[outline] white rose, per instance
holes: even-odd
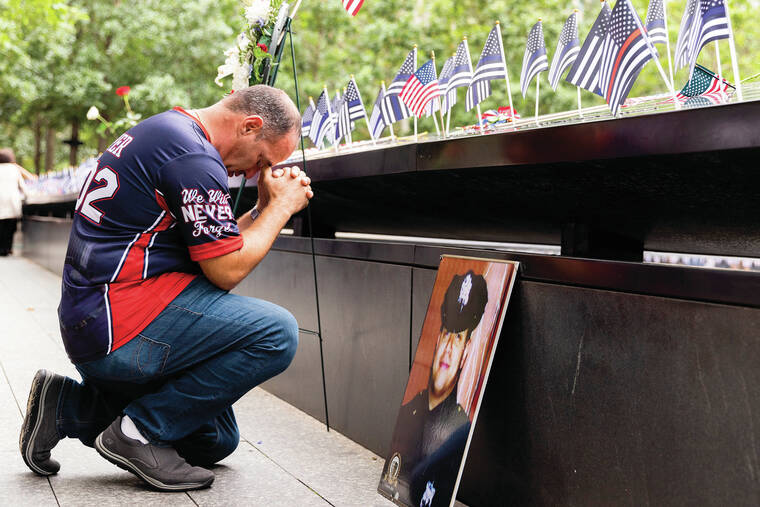
[[[266,21],[269,15],[270,9],[270,2],[267,0],[253,0],[245,9],[245,17],[249,24],[252,25],[256,24],[263,25]]]
[[[91,106],[87,112],[85,117],[89,120],[97,120],[100,115],[99,111],[96,106]]]

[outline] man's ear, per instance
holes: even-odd
[[[256,134],[260,132],[264,125],[263,118],[257,115],[246,116],[243,122],[243,135]]]

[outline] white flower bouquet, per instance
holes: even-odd
[[[223,86],[222,79],[228,76],[232,76],[232,91],[238,90],[251,85],[263,83],[267,73],[267,69],[272,65],[272,61],[288,12],[289,4],[283,0],[241,0],[246,26],[238,36],[235,44],[225,51],[226,60],[218,69],[218,74],[215,80],[217,85]]]

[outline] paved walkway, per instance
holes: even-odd
[[[60,295],[60,277],[21,257],[0,257],[0,505],[16,506],[129,505],[159,505],[166,507],[177,505],[314,506],[392,506],[375,492],[383,464],[383,459],[334,431],[326,432],[323,424],[261,389],[255,389],[234,405],[242,436],[239,449],[215,468],[216,480],[210,489],[186,493],[163,493],[147,490],[138,479],[105,461],[95,451],[74,440],[63,439],[53,451],[54,457],[61,462],[61,472],[49,478],[38,477],[29,471],[19,455],[18,437],[32,376],[36,370],[43,367],[75,378],[79,378],[66,356],[59,337],[56,309]]]

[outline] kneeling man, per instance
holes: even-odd
[[[62,337],[67,353],[84,380],[80,382],[41,369],[34,377],[20,437],[21,456],[30,469],[40,475],[56,474],[61,466],[50,454],[60,439],[68,436],[96,449],[103,457],[159,490],[178,491],[208,487],[215,477],[207,467],[233,452],[240,439],[231,405],[252,388],[286,369],[295,354],[299,329],[291,313],[271,303],[228,293],[262,260],[291,216],[305,207],[313,195],[308,178],[296,168],[271,170],[294,151],[300,134],[300,116],[293,102],[280,90],[260,85],[238,91],[208,108],[185,111],[179,107],[147,119],[123,134],[102,154],[79,194],[65,263],[59,317]],[[249,179],[258,173],[259,201],[254,209],[235,219],[231,210],[227,176],[244,174]]]

